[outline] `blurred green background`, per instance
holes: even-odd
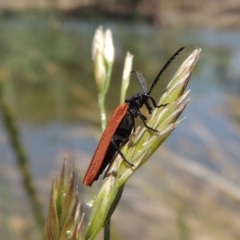
[[[183,240],[240,239],[240,173],[240,25],[239,21],[240,9],[240,2],[236,0],[213,1],[153,1],[145,0],[117,1],[51,0],[27,0],[0,0],[0,80],[2,92],[2,100],[7,103],[13,114],[20,137],[21,143],[25,150],[45,218],[47,210],[52,178],[55,170],[59,170],[66,154],[75,161],[76,171],[79,176],[80,197],[87,217],[90,210],[85,204],[96,194],[100,183],[95,183],[92,188],[84,187],[81,182],[101,134],[100,121],[91,55],[92,39],[96,28],[100,25],[112,31],[116,54],[112,79],[106,103],[108,117],[118,104],[124,57],[128,50],[134,55],[133,69],[141,71],[150,85],[159,70],[174,52],[182,46],[186,48],[170,67],[153,92],[153,96],[157,99],[181,62],[197,47],[202,48],[201,56],[194,70],[189,86],[191,90],[191,100],[183,115],[187,117],[154,155],[150,161],[129,180],[119,205],[113,216],[114,239],[144,239]],[[1,111],[0,127],[0,239],[42,239],[33,216],[27,195],[22,184],[22,179],[6,125]],[[137,81],[131,80],[128,96],[140,90]]]

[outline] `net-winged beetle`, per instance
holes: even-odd
[[[107,166],[118,152],[124,160],[132,167],[134,165],[128,161],[123,154],[120,149],[128,140],[132,130],[135,130],[135,118],[140,117],[143,123],[146,128],[152,131],[157,132],[157,130],[152,128],[148,126],[146,122],[147,118],[140,112],[140,108],[145,105],[150,115],[154,108],[158,108],[166,106],[166,104],[161,105],[157,105],[155,100],[150,95],[153,88],[157,83],[163,73],[173,60],[185,47],[182,47],[171,57],[160,71],[153,82],[149,91],[147,90],[147,86],[145,81],[141,73],[137,71],[133,71],[136,75],[142,89],[142,92],[137,93],[124,101],[126,102],[118,106],[115,110],[108,123],[106,128],[103,133],[93,157],[84,178],[83,183],[86,185],[91,186],[93,182],[99,178],[99,176]]]

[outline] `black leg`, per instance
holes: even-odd
[[[158,108],[163,107],[168,105],[170,103],[168,103],[157,105],[154,99],[150,96],[149,95],[149,99],[151,99],[152,103],[155,108]]]
[[[148,126],[145,121],[146,117],[143,115],[142,115],[140,111],[137,111],[138,115],[141,119],[145,127],[150,130],[154,132],[159,133],[159,131],[155,129]]]
[[[166,104],[161,104],[157,106],[157,108],[164,107],[168,105],[170,103],[164,103]]]
[[[152,114],[153,109],[152,108],[148,100],[145,102],[145,105],[150,115],[151,114]],[[155,105],[154,107],[156,107]],[[154,106],[154,103],[153,104]],[[144,115],[144,117],[145,117],[145,116]]]
[[[114,146],[116,150],[124,160],[126,162],[132,167],[134,167],[134,164],[130,163],[125,157],[123,153],[122,153],[120,149],[115,142],[116,141],[121,140],[121,142],[126,142],[128,139],[122,137],[118,135],[114,135],[112,139],[111,140],[112,145]]]

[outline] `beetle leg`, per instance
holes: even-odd
[[[149,113],[150,114],[151,114],[153,110],[148,100],[145,102],[145,105]],[[155,107],[155,106],[153,103],[154,107]]]
[[[140,111],[137,111],[138,116],[140,117],[145,127],[150,130],[154,132],[159,133],[159,131],[155,129],[148,126],[145,121],[146,121],[146,117],[143,115],[142,114]]]
[[[118,153],[124,160],[128,164],[132,167],[134,167],[134,164],[133,164],[126,159],[124,155],[121,151],[120,149],[115,142],[115,141],[120,140],[122,141],[120,142],[126,142],[128,139],[122,137],[118,135],[114,135],[111,140],[112,145],[113,145]]]
[[[151,98],[152,103],[155,108],[158,108],[163,107],[168,105],[170,103],[168,103],[157,105],[155,99],[154,101],[154,97],[153,99],[150,95],[149,98],[150,100]]]

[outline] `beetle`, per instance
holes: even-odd
[[[140,112],[140,108],[141,108],[145,105],[150,115],[154,108],[158,108],[166,106],[166,104],[157,105],[153,97],[150,96],[152,90],[157,83],[160,77],[170,64],[173,60],[185,47],[182,47],[171,57],[159,72],[152,84],[149,91],[147,90],[147,86],[145,81],[141,73],[137,71],[132,71],[132,73],[135,73],[138,80],[141,86],[142,92],[137,93],[131,97],[125,100],[125,102],[116,108],[108,123],[106,128],[103,133],[96,150],[93,156],[84,178],[83,183],[88,186],[91,186],[93,182],[97,180],[99,176],[107,166],[112,160],[117,153],[128,163],[131,168],[135,166],[127,160],[123,154],[120,149],[128,140],[130,135],[135,128],[135,118],[140,117],[145,127],[150,130],[154,132],[158,132],[157,130],[152,128],[148,126],[146,122],[147,118]]]

